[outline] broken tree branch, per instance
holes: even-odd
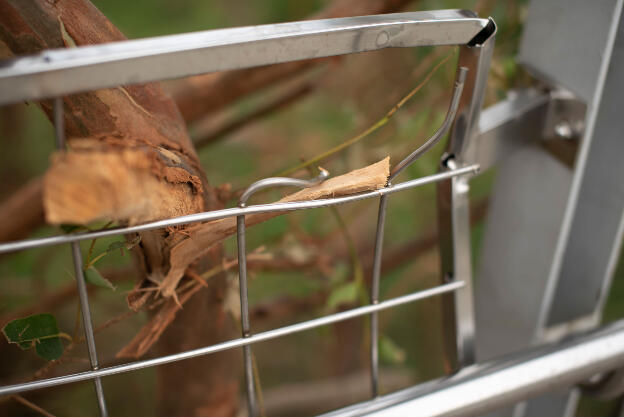
[[[174,295],[177,286],[187,267],[204,254],[209,247],[236,233],[236,218],[228,218],[202,224],[193,225],[186,229],[185,234],[177,236],[178,240],[172,244],[171,257],[171,267],[159,286],[160,290],[165,298]],[[328,180],[316,186],[305,189],[283,198],[278,202],[287,202],[311,200],[340,196],[378,189],[385,186],[389,172],[389,157],[374,164]],[[246,216],[246,223],[248,227],[270,219],[284,213],[267,213]]]

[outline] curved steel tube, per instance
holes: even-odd
[[[413,152],[394,167],[389,177],[390,182],[405,169],[421,156],[425,153],[441,140],[450,128],[456,116],[462,94],[465,81],[468,70],[466,67],[459,67],[458,73],[454,88],[452,97],[446,117],[439,129],[422,145]]]
[[[239,199],[239,207],[245,207],[248,200],[252,195],[264,189],[280,186],[292,186],[304,188],[319,184],[329,177],[329,172],[323,168],[319,168],[320,172],[316,178],[309,180],[298,179],[285,177],[273,177],[260,180],[253,183],[245,190]]]

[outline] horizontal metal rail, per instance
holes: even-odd
[[[281,203],[263,204],[205,212],[146,223],[141,225],[117,228],[105,229],[92,232],[63,235],[4,243],[0,245],[0,253],[12,252],[22,250],[112,236],[157,229],[166,227],[192,223],[210,221],[243,215],[278,212],[285,212],[297,210],[333,206],[386,195],[428,184],[439,182],[457,176],[477,173],[480,165],[474,164],[459,169],[431,175],[408,181],[378,190],[340,197],[308,201]]]
[[[390,47],[406,47],[467,44],[488,25],[488,19],[477,18],[472,12],[460,10],[427,11],[307,21],[207,31],[142,39],[66,49],[49,50],[36,55],[7,60],[0,63],[0,104],[55,97],[90,90],[176,78],[204,73],[231,70],[315,58],[377,50]]]
[[[389,417],[416,415],[420,417],[461,416],[480,415],[527,399],[544,392],[572,386],[588,379],[594,375],[624,366],[624,319],[599,330],[572,338],[562,343],[539,347],[503,359],[465,368],[453,376],[436,380],[363,403],[356,404],[324,415],[326,417],[350,417],[364,415]]]
[[[376,312],[426,298],[454,291],[462,288],[465,284],[460,281],[456,281],[429,289],[394,298],[374,305],[369,305],[279,328],[263,332],[244,338],[240,338],[192,350],[166,356],[90,371],[31,382],[0,387],[0,396],[50,387],[108,376],[175,362],[252,344],[292,334]]]

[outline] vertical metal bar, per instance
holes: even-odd
[[[70,244],[71,248],[79,295],[80,304],[85,334],[88,350],[90,362],[92,370],[97,370],[99,366],[95,342],[87,291],[83,270],[82,260],[79,243],[75,242]],[[95,378],[94,383],[101,417],[106,417],[108,414],[106,406],[101,378]]]
[[[370,300],[371,304],[379,304],[379,290],[382,255],[386,213],[387,209],[387,195],[383,195],[380,199],[378,214],[374,255],[373,270]],[[378,333],[378,312],[373,312],[370,317],[370,368],[371,390],[371,395],[374,399],[379,396],[378,383],[379,378],[378,363],[378,344],[379,340]]]
[[[464,178],[460,181],[451,180],[437,185],[438,203],[439,241],[441,268],[440,281],[460,280],[466,283],[466,287],[454,294],[443,298],[443,318],[445,355],[452,371],[475,362],[475,351],[474,347],[475,333],[474,305],[473,296],[468,192],[469,188],[468,179]],[[494,43],[495,26],[492,21],[487,33],[483,33],[486,39],[480,44],[461,47],[457,66],[468,68],[468,74],[458,111],[441,168],[443,170],[453,169],[474,159],[475,146],[470,146],[478,131],[478,120],[482,105]]]
[[[238,253],[239,275],[240,301],[241,305],[241,319],[242,337],[247,339],[250,335],[250,327],[248,297],[247,280],[246,248],[245,233],[245,215],[237,216],[237,241]],[[243,346],[243,353],[245,376],[248,407],[248,412],[250,417],[256,417],[258,413],[256,401],[251,348],[250,344]]]
[[[450,353],[455,348],[455,367],[465,366],[474,362],[475,358],[474,342],[475,334],[470,235],[469,210],[469,189],[468,178],[461,181],[456,181],[452,179],[445,184],[441,184],[438,188],[439,206],[446,216],[440,219],[440,245],[447,249],[440,255],[443,260],[442,280],[446,282],[460,280],[465,282],[465,287],[459,290],[451,297],[446,297],[445,310],[447,324],[454,324],[448,332]],[[455,169],[457,165],[455,159],[447,159],[444,169]]]
[[[99,366],[92,323],[87,291],[84,275],[80,247],[78,242],[74,242],[70,244],[79,296],[80,306],[90,362],[92,370],[97,370]],[[62,98],[54,98],[53,108],[55,129],[56,148],[60,150],[64,149],[65,145],[63,102]],[[100,414],[103,417],[108,417],[101,378],[95,378],[94,383]]]

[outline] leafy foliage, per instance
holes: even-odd
[[[91,266],[84,270],[85,279],[88,283],[101,287],[107,288],[113,290],[117,289],[110,281],[103,276],[101,274],[94,266]]]
[[[328,309],[332,310],[341,305],[342,304],[349,304],[354,303],[357,299],[359,293],[360,287],[359,283],[354,281],[349,282],[339,286],[332,291],[329,296],[326,304]]]
[[[389,337],[386,335],[382,335],[379,340],[379,352],[380,358],[382,362],[395,365],[404,363],[406,359],[406,352],[399,346]]]
[[[59,331],[56,319],[52,314],[45,313],[34,315],[24,318],[14,320],[10,322],[4,327],[2,331],[8,342],[17,344],[21,349],[26,350],[30,349],[34,347],[37,355],[46,360],[53,360],[57,359],[62,355],[64,348],[60,340],[61,332]]]

